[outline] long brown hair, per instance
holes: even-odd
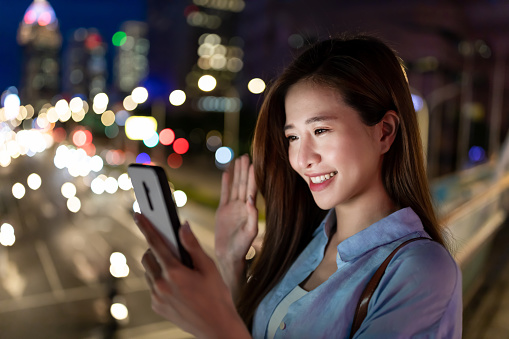
[[[250,327],[256,308],[264,297],[280,280],[311,239],[313,232],[327,213],[317,207],[307,185],[290,166],[287,151],[288,145],[283,132],[285,121],[285,96],[290,86],[305,79],[333,88],[341,94],[346,103],[358,111],[365,125],[373,125],[379,122],[387,111],[394,110],[400,118],[399,130],[390,150],[383,156],[382,175],[384,186],[394,203],[402,208],[411,207],[420,218],[426,231],[435,241],[445,244],[433,207],[424,164],[424,159],[417,121],[402,61],[393,50],[380,40],[371,36],[360,35],[352,37],[332,38],[315,44],[297,58],[268,89],[258,117],[253,144],[253,160],[257,185],[266,202],[266,230],[261,250],[248,273],[250,278],[242,288],[238,302],[238,312]]]

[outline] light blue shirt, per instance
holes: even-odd
[[[423,239],[411,243],[402,248],[393,258],[370,301],[366,318],[354,338],[461,338],[462,326],[462,296],[461,273],[455,261],[446,249],[434,241]],[[411,208],[404,208],[375,223],[340,243],[337,248],[337,271],[326,281],[292,304],[276,333],[274,338],[349,338],[354,315],[361,293],[377,269],[390,253],[401,243],[415,237],[430,237],[425,231],[419,218]],[[253,323],[253,338],[265,338],[269,321],[276,307],[286,295],[311,274],[322,260],[330,229],[335,223],[335,213],[332,209],[313,235],[313,239],[299,256],[280,282],[264,298],[255,312]]]

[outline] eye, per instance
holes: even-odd
[[[319,135],[324,133],[328,131],[328,129],[320,128],[318,129],[317,129],[314,131],[315,135]]]
[[[298,137],[294,135],[288,135],[290,136],[286,136],[286,139],[290,142],[294,141],[298,139]]]

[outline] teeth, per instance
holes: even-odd
[[[318,184],[324,182],[324,181],[329,179],[333,177],[338,172],[331,172],[330,174],[320,175],[322,176],[310,177],[310,178],[313,183]]]

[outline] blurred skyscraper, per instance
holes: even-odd
[[[59,93],[60,86],[59,75],[59,55],[62,39],[59,29],[59,25],[54,11],[50,4],[45,0],[34,0],[25,13],[22,21],[19,26],[18,33],[18,42],[23,49],[23,55],[21,87],[20,95],[23,104],[31,104],[36,108],[38,108],[50,100]]]
[[[113,43],[117,46],[117,51],[114,63],[114,77],[115,87],[123,93],[128,93],[138,86],[143,79],[148,75],[149,69],[149,65],[147,56],[149,52],[150,46],[149,40],[146,37],[148,28],[146,23],[135,21],[127,21],[122,26],[120,32],[117,32],[113,39]]]
[[[106,57],[107,45],[97,30],[92,28],[91,29],[79,28],[72,35],[69,40],[67,49],[64,55],[63,84],[63,92],[69,95],[80,94],[92,99],[96,94],[106,91],[106,86],[108,74],[107,68]]]

